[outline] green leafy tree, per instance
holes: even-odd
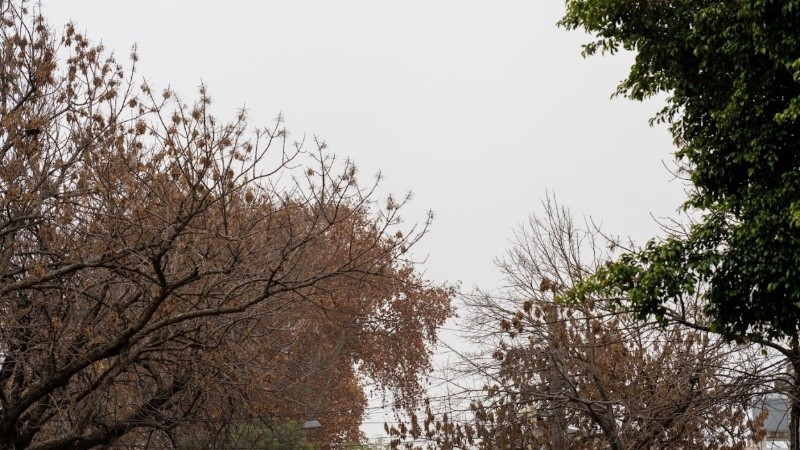
[[[624,300],[642,317],[653,314],[663,319],[687,296],[698,294],[703,298],[709,328],[729,338],[777,345],[793,367],[792,448],[800,448],[799,422],[800,352],[797,347],[800,313],[800,121],[800,1],[743,0],[739,1],[682,0],[678,1],[568,0],[566,13],[560,24],[569,29],[582,28],[596,37],[583,48],[587,55],[625,49],[637,52],[628,77],[618,86],[617,93],[639,100],[661,93],[668,95],[664,109],[653,120],[668,123],[678,147],[675,156],[692,189],[684,207],[700,218],[684,231],[646,244],[640,251],[623,256],[573,293],[578,296],[597,290]]]

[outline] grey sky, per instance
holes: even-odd
[[[671,153],[671,140],[663,128],[649,128],[647,121],[658,106],[608,98],[630,64],[630,55],[580,58],[580,45],[588,37],[554,26],[563,11],[563,1],[281,1],[236,2],[200,1],[135,1],[46,1],[45,12],[56,27],[70,19],[123,58],[135,42],[141,54],[140,71],[156,88],[170,85],[188,101],[194,95],[201,80],[208,85],[218,115],[232,117],[240,106],[247,106],[253,124],[266,125],[281,111],[294,138],[317,135],[326,140],[334,153],[353,158],[367,181],[380,169],[385,176],[384,191],[416,194],[405,218],[420,221],[428,208],[437,214],[433,229],[416,253],[429,255],[427,274],[438,279],[461,280],[466,286],[494,284],[492,260],[506,249],[510,230],[534,210],[549,188],[575,213],[595,216],[610,231],[643,239],[657,231],[649,215],[673,215],[682,198],[682,189],[661,164]]]
[[[232,117],[239,107],[247,105],[253,125],[267,125],[281,111],[294,137],[319,135],[338,156],[354,158],[365,180],[381,169],[386,178],[383,192],[414,192],[416,198],[404,216],[410,221],[423,220],[425,210],[432,209],[437,216],[431,233],[417,249],[416,255],[430,255],[425,267],[430,278],[490,287],[498,280],[491,261],[507,249],[511,230],[537,208],[549,189],[577,215],[593,216],[610,232],[644,239],[658,230],[650,216],[672,216],[682,200],[682,186],[663,167],[662,160],[670,161],[671,139],[664,128],[649,128],[647,120],[658,108],[657,101],[643,104],[609,97],[631,63],[630,54],[582,59],[579,46],[589,38],[580,32],[568,32],[555,26],[564,9],[562,0],[486,1],[231,1],[49,1],[44,2],[45,13],[57,28],[71,18],[94,40],[101,40],[121,57],[137,42],[141,58],[139,70],[156,88],[168,85],[189,101],[201,80],[207,84],[219,117]]]

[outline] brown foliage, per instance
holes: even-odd
[[[351,163],[337,173],[321,142],[310,156],[288,141],[280,124],[250,134],[244,111],[231,124],[218,121],[208,111],[210,100],[203,87],[196,103],[187,105],[168,90],[156,94],[146,83],[137,87],[134,75],[69,25],[57,39],[42,18],[20,3],[0,1],[0,212],[0,448],[85,448],[112,443],[166,445],[181,436],[258,416],[278,423],[315,414],[328,426],[317,438],[332,442],[355,438],[364,407],[363,375],[411,402],[420,392],[418,375],[429,368],[428,349],[437,328],[450,313],[452,290],[423,281],[403,255],[424,234],[426,227],[400,234],[399,204],[382,209],[371,198],[374,188],[359,187]],[[291,168],[307,156],[315,163],[302,174]]]

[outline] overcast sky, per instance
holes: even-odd
[[[139,71],[155,88],[170,86],[189,102],[201,81],[207,85],[219,117],[232,117],[238,109],[246,105],[253,125],[268,125],[281,112],[294,138],[320,136],[339,157],[353,158],[366,181],[380,170],[385,177],[383,192],[416,194],[404,217],[410,221],[421,221],[430,208],[436,216],[432,231],[415,252],[428,258],[424,268],[429,278],[491,288],[498,282],[493,260],[507,250],[512,230],[539,208],[539,202],[550,190],[577,215],[591,216],[609,232],[644,240],[659,230],[651,217],[673,216],[683,199],[683,186],[665,169],[674,148],[664,127],[650,128],[647,121],[659,108],[659,102],[639,103],[609,96],[630,67],[631,54],[582,59],[580,45],[589,39],[585,34],[555,27],[564,9],[563,0],[485,1],[332,1],[328,0],[244,1],[44,1],[44,13],[59,30],[70,19],[94,41],[100,40],[124,60],[132,45],[137,43],[140,55]]]

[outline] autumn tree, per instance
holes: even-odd
[[[366,403],[363,383],[366,377],[389,390],[398,404],[412,404],[422,393],[417,375],[428,370],[427,343],[433,341],[437,324],[446,318],[448,300],[453,290],[427,288],[411,266],[393,263],[382,248],[368,249],[384,256],[378,267],[379,276],[332,279],[321,282],[300,302],[296,302],[281,313],[254,317],[245,333],[221,345],[230,347],[222,353],[229,355],[245,355],[246,360],[235,359],[240,378],[259,381],[251,386],[246,400],[240,401],[236,412],[230,414],[234,424],[250,423],[252,416],[270,419],[280,429],[286,420],[315,418],[325,425],[309,434],[310,440],[322,444],[359,442],[359,428]],[[327,253],[328,264],[344,263],[348,256],[337,249],[343,237],[332,233],[318,251]],[[188,423],[183,429],[194,435],[204,422],[220,415],[214,416]],[[222,391],[217,399],[227,399],[221,404],[228,405],[227,396]],[[351,237],[352,229],[343,235]],[[218,431],[212,427],[212,436]]]
[[[677,324],[644,323],[604,298],[588,297],[581,303],[565,304],[561,295],[603,266],[613,256],[604,247],[610,242],[593,227],[578,228],[568,211],[548,200],[541,215],[534,215],[517,234],[513,248],[498,264],[505,277],[505,287],[501,292],[471,296],[473,338],[481,342],[491,341],[490,358],[468,357],[467,370],[484,382],[482,394],[471,402],[469,414],[441,414],[436,404],[430,403],[424,416],[391,431],[398,447],[411,440],[408,447],[418,446],[441,449],[465,448],[576,449],[681,449],[687,448],[740,449],[759,426],[748,414],[749,398],[769,368],[769,361],[758,354],[757,348],[728,344],[714,334]]]
[[[800,321],[800,227],[800,199],[800,154],[797,150],[800,120],[800,2],[751,0],[731,2],[686,0],[680,2],[569,0],[562,25],[571,29],[583,29],[596,37],[584,47],[586,55],[628,49],[637,55],[628,77],[619,85],[617,92],[637,100],[666,93],[666,105],[656,120],[668,123],[677,146],[675,157],[690,186],[686,207],[697,219],[688,230],[651,241],[639,251],[625,255],[601,273],[587,289],[619,298],[638,310],[640,317],[669,315],[670,305],[679,304],[683,296],[702,295],[708,327],[728,338],[761,342],[779,348],[794,372],[786,394],[792,399],[791,448],[800,448],[800,349],[798,345]]]
[[[437,328],[450,313],[452,290],[423,280],[405,254],[427,230],[427,222],[418,227],[401,227],[402,201],[376,202],[373,186],[359,186],[352,163],[338,164],[319,141],[312,152],[288,141],[280,120],[272,127],[250,131],[244,111],[229,123],[210,115],[210,98],[202,87],[198,101],[187,104],[168,89],[159,92],[138,81],[133,67],[126,73],[121,64],[69,24],[58,37],[28,3],[0,1],[0,303],[0,448],[80,449],[112,444],[168,447],[196,431],[218,430],[246,420],[267,419],[279,424],[316,413],[330,426],[320,438],[333,442],[354,438],[365,405],[362,379],[367,376],[411,404],[420,391],[418,376],[429,368],[428,349]],[[334,398],[343,404],[311,402],[313,398]]]

